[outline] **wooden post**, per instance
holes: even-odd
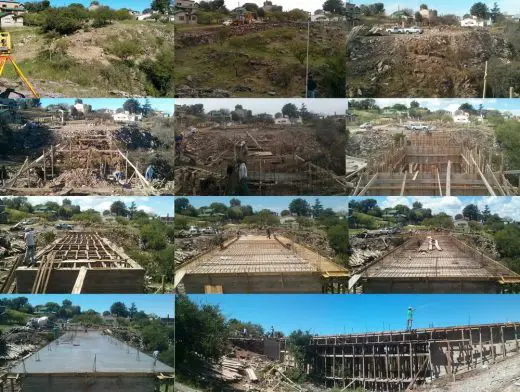
[[[493,329],[494,328],[490,327],[491,340],[491,344],[490,349],[491,347],[492,360],[494,364],[495,362],[495,348],[494,344]]]
[[[51,145],[51,151],[50,155],[51,159],[51,178],[54,179],[54,147],[55,146]]]
[[[486,60],[485,65],[484,77],[483,94],[483,99],[487,98],[486,97],[486,87],[487,83],[488,69],[488,63]]]
[[[501,326],[500,330],[501,334],[501,338],[502,352],[503,357],[506,357],[506,347],[504,337],[504,326]]]
[[[45,186],[46,182],[46,164],[45,149],[43,149],[43,183]]]

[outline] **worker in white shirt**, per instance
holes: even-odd
[[[245,162],[241,162],[243,163],[240,163],[238,172],[239,176],[240,188],[241,190],[240,195],[245,196],[249,195],[248,194],[248,179],[247,168]]]
[[[36,246],[36,242],[35,233],[33,229],[26,228],[25,231],[24,238],[26,245],[26,251],[24,260],[24,264],[30,265],[35,263]]]

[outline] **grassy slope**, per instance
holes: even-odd
[[[196,87],[220,88],[231,91],[235,97],[248,96],[268,96],[267,92],[274,91],[280,96],[303,96],[305,92],[305,63],[301,64],[297,58],[292,54],[291,47],[297,45],[305,47],[307,38],[307,30],[294,27],[284,27],[227,39],[225,43],[208,45],[202,45],[176,49],[176,85],[186,84],[186,76],[192,76]],[[322,65],[325,59],[322,52],[335,43],[325,43],[315,39],[311,44],[311,50],[315,55],[311,57],[310,66],[311,70]],[[260,67],[247,65],[247,60],[241,59],[238,63],[238,77],[232,60],[227,55],[231,52],[238,52],[248,55],[250,60],[268,62],[269,65]],[[278,86],[270,79],[271,74],[286,72],[292,79],[288,87]],[[236,85],[253,87],[254,93],[248,92],[233,91]],[[199,28],[179,26],[178,35],[184,31],[203,30]],[[205,27],[206,30],[219,29],[223,27]]]
[[[126,21],[116,23],[102,28],[77,32],[70,36],[60,38],[52,44],[65,45],[67,56],[54,54],[52,58],[46,54],[40,56],[41,51],[49,49],[51,40],[40,32],[38,28],[28,27],[11,30],[14,47],[13,56],[27,77],[43,95],[80,96],[104,97],[114,95],[111,91],[119,90],[131,95],[151,95],[146,88],[147,81],[144,75],[137,67],[137,63],[147,58],[154,59],[158,51],[169,47],[173,48],[173,24]],[[139,55],[130,57],[128,61],[123,61],[115,55],[114,43],[124,39],[133,42]],[[10,65],[4,72],[3,76],[11,82],[20,80]]]

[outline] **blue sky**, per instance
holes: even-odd
[[[121,108],[127,99],[113,98],[82,98],[84,103],[92,106],[94,110],[101,109],[117,109]],[[174,100],[165,98],[148,98],[153,109],[163,111],[170,114],[173,114],[174,106]],[[74,105],[76,98],[42,98],[41,101],[43,107],[50,105],[61,104]],[[143,105],[147,99],[144,98],[135,98]]]
[[[107,5],[114,9],[127,8],[140,11],[150,7],[152,0],[99,0],[101,5]],[[56,7],[59,6],[66,6],[72,3],[78,3],[82,4],[86,7],[90,6],[91,0],[51,0],[51,5]]]
[[[520,295],[307,295],[283,295],[189,295],[191,299],[198,303],[219,305],[226,317],[260,324],[266,329],[270,330],[271,326],[287,334],[296,329],[308,330],[317,334],[336,334],[405,329],[406,325],[407,308],[411,306],[416,309],[414,317],[414,327],[421,328],[462,325],[512,321],[520,321]]]
[[[470,8],[477,0],[459,0],[455,1],[451,0],[437,0],[433,1],[415,0],[392,0],[386,1],[382,1],[385,5],[386,14],[390,14],[398,9],[409,8],[416,10],[418,10],[420,5],[424,3],[428,5],[430,9],[436,9],[440,15],[447,14],[454,14],[461,16],[469,12]],[[518,0],[497,0],[498,5],[502,12],[517,14],[520,12],[518,5]],[[352,2],[358,5],[363,4],[371,4],[377,1],[373,0],[353,0]],[[495,0],[490,1],[483,1],[491,9]]]
[[[109,310],[111,305],[115,302],[124,302],[129,308],[134,302],[138,309],[150,314],[150,312],[162,317],[174,316],[174,296],[166,294],[160,295],[146,294],[116,294],[118,295],[106,294],[101,295],[95,294],[70,295],[64,294],[56,294],[34,295],[30,294],[28,295],[1,295],[0,298],[14,298],[22,296],[27,298],[33,306],[47,303],[48,302],[54,302],[61,304],[64,299],[69,299],[75,305],[79,305],[83,311],[93,309],[101,313],[104,311]]]
[[[354,197],[350,199],[360,200],[367,198],[376,199],[379,206],[383,208],[392,207],[396,205],[401,204],[411,207],[414,201],[418,201],[422,203],[424,208],[431,208],[433,213],[444,212],[453,216],[461,212],[464,207],[469,204],[476,204],[482,211],[487,204],[490,209],[491,213],[496,213],[504,218],[509,217],[520,222],[520,197],[490,197],[457,197],[453,196],[449,197],[409,197],[393,196],[391,197]]]
[[[514,114],[520,115],[520,102],[516,99],[438,99],[434,98],[426,99],[402,98],[389,98],[387,99],[376,99],[376,104],[380,107],[384,107],[391,106],[398,103],[404,104],[409,107],[411,102],[415,100],[420,103],[421,107],[425,107],[431,110],[446,110],[452,112],[456,110],[464,103],[471,103],[475,109],[478,109],[481,103],[485,109],[488,109],[512,112]]]
[[[102,212],[105,210],[110,209],[110,206],[114,201],[119,200],[123,201],[128,206],[133,202],[135,202],[138,210],[142,210],[148,213],[153,213],[157,215],[164,216],[168,215],[173,217],[173,197],[166,196],[144,197],[136,197],[132,196],[122,197],[114,197],[110,196],[106,197],[102,196],[71,196],[67,197],[61,196],[29,196],[28,201],[33,205],[42,204],[48,201],[52,201],[57,203],[62,204],[62,200],[66,198],[71,200],[74,205],[80,205],[82,210],[93,209]]]
[[[255,197],[236,197],[241,201],[242,205],[251,205],[255,211],[266,209],[277,212],[287,209],[291,201],[297,198],[302,198],[308,201],[312,206],[315,202],[316,197],[294,196],[285,196],[273,197],[257,196]],[[347,197],[342,197],[328,196],[326,197],[318,197],[320,200],[324,208],[332,208],[336,211],[347,211]],[[229,201],[234,197],[189,197],[190,202],[194,207],[199,208],[203,206],[208,206],[214,202],[224,203],[224,204],[229,205]]]

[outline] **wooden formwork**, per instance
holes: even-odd
[[[368,195],[374,196],[381,195],[410,195],[414,196],[423,195],[448,196],[455,195],[514,195],[518,193],[518,189],[513,187],[505,177],[504,172],[502,155],[476,147],[467,146],[449,131],[424,134],[411,134],[408,139],[403,138],[393,147],[380,158],[369,163],[366,169],[360,176],[352,194],[357,196]]]
[[[120,248],[97,233],[73,232],[58,239],[36,254],[36,265],[31,267],[23,266],[17,268],[15,272],[16,278],[16,290],[20,293],[110,293],[124,292],[129,293],[141,293],[144,289],[144,270]]]
[[[375,333],[329,336],[316,336],[311,339],[310,348],[309,373],[321,381],[325,387],[344,388],[362,388],[366,391],[387,391],[392,392],[407,390],[438,377],[448,377],[449,381],[466,372],[488,363],[494,363],[512,355],[517,355],[520,351],[520,323],[515,323],[494,324],[399,331],[388,331]]]

